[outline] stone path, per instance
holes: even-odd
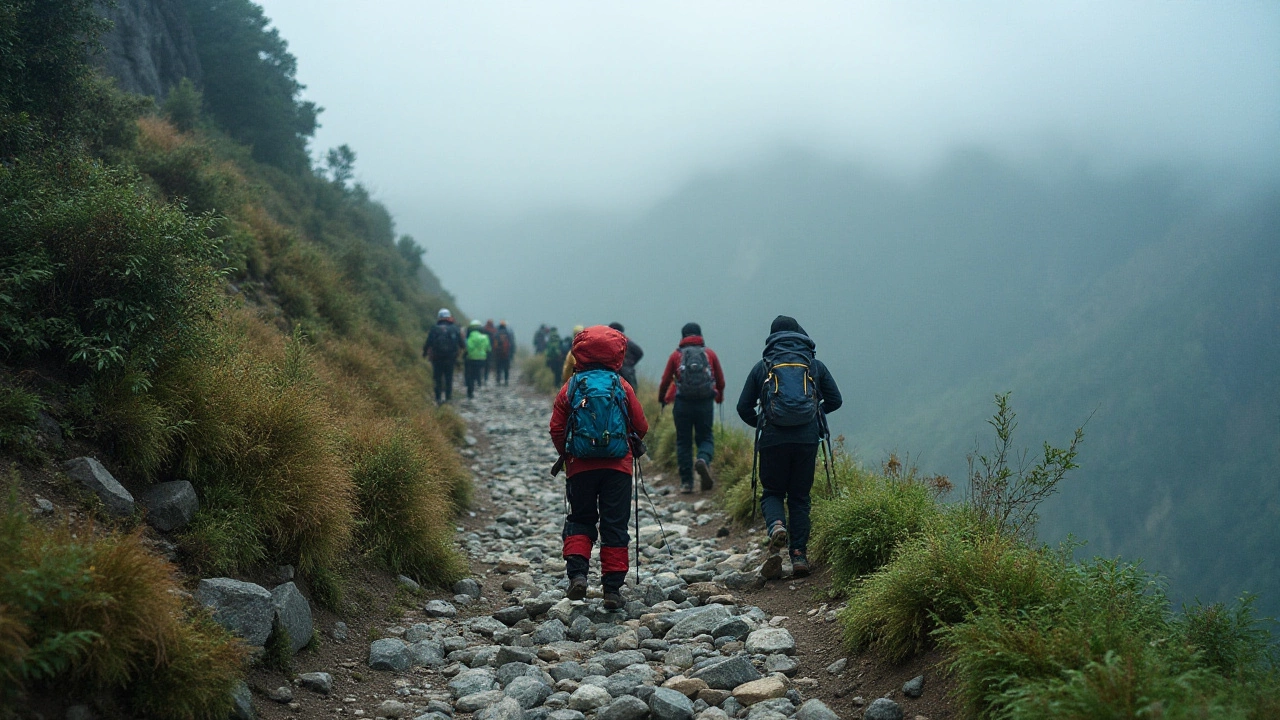
[[[382,671],[360,681],[367,691],[348,695],[327,672],[306,673],[295,682],[299,692],[326,695],[325,708],[340,716],[402,718],[418,720],[670,720],[836,720],[839,716],[820,700],[805,695],[819,686],[816,678],[799,676],[796,641],[782,619],[744,602],[738,594],[759,587],[763,551],[718,547],[714,529],[725,524],[710,499],[675,494],[670,487],[650,487],[656,513],[645,503],[640,516],[640,575],[629,574],[624,610],[606,611],[599,596],[598,556],[592,560],[592,589],[585,601],[567,600],[560,536],[564,513],[563,480],[547,474],[555,455],[546,434],[550,400],[490,386],[457,406],[473,433],[464,452],[475,478],[478,505],[457,539],[470,560],[473,576],[455,584],[453,598],[428,600],[404,616],[403,626],[369,627],[367,669]],[[888,714],[866,714],[872,718],[902,718],[901,710],[891,702]],[[341,663],[350,677],[358,674],[354,663]]]

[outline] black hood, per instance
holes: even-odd
[[[782,352],[796,352],[806,354],[811,356],[815,354],[816,345],[810,337],[802,332],[788,331],[774,332],[767,337],[762,355],[767,358]]]

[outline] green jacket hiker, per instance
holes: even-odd
[[[492,348],[491,342],[488,336],[478,329],[473,328],[469,333],[466,343],[466,358],[469,360],[486,360]]]

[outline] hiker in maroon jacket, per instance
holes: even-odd
[[[569,454],[566,444],[571,410],[569,404],[570,384],[564,384],[556,396],[549,428],[552,441],[563,461],[567,476],[566,493],[572,508],[563,528],[563,553],[570,585],[567,594],[570,599],[579,600],[586,596],[590,554],[598,533],[605,609],[618,609],[624,605],[620,592],[628,570],[628,545],[630,541],[627,526],[632,488],[632,453],[629,445],[623,457],[578,458]],[[602,368],[617,373],[623,363],[627,339],[620,333],[604,326],[592,326],[577,334],[573,340],[572,351],[576,359],[576,373]],[[638,442],[648,432],[648,425],[642,407],[629,383],[622,381],[629,428]]]
[[[682,338],[677,349],[670,356],[663,374],[659,390],[659,400],[662,405],[673,403],[673,420],[675,424],[677,457],[682,493],[691,493],[693,489],[693,475],[696,470],[700,480],[700,490],[707,491],[714,487],[710,467],[714,455],[714,403],[722,403],[725,381],[722,369],[716,354],[706,347],[699,324],[690,322],[681,329]],[[695,439],[697,451],[694,458]]]

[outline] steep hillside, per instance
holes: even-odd
[[[346,148],[324,169],[312,167],[305,150],[316,109],[299,100],[292,56],[252,3],[208,3],[191,32],[199,52],[210,35],[224,36],[219,52],[241,59],[237,106],[205,100],[199,86],[186,80],[166,89],[164,106],[114,89],[88,62],[103,24],[92,1],[50,3],[8,0],[0,3],[7,35],[0,95],[0,376],[0,455],[11,497],[0,518],[0,707],[61,714],[69,703],[86,703],[109,715],[186,718],[225,717],[247,656],[281,668],[308,639],[277,628],[245,648],[189,599],[197,579],[214,575],[265,581],[286,565],[311,603],[341,613],[349,610],[348,576],[371,568],[414,577],[428,585],[449,585],[464,569],[452,543],[453,517],[468,501],[471,483],[452,449],[461,425],[454,414],[434,408],[418,348],[439,307],[452,304],[410,237],[397,235],[390,213],[349,177],[355,156]],[[163,521],[152,500],[134,504],[163,483],[189,483],[197,506]],[[124,19],[174,18],[171,3],[129,3]],[[95,485],[71,470],[97,467],[82,455],[102,461]],[[147,35],[151,30],[125,26],[116,35]],[[224,127],[238,110],[256,113]]]

